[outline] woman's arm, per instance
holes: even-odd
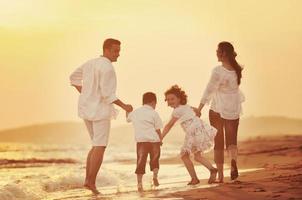
[[[196,116],[200,117],[201,116],[201,112],[200,112],[199,108],[193,107],[191,107],[195,113]]]
[[[200,114],[201,112],[201,111],[203,108],[205,104],[204,103],[200,103],[198,108],[197,109]]]
[[[171,119],[165,126],[162,133],[162,139],[167,135],[170,130],[176,122],[178,119],[179,118],[172,117]]]
[[[218,72],[216,67],[212,72],[211,77],[204,92],[199,105],[198,108],[198,110],[200,113],[205,104],[209,103],[211,100],[214,93],[218,90],[220,82],[221,82],[221,77],[219,71]]]

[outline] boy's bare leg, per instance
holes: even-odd
[[[85,187],[87,183],[88,185],[89,180],[88,180],[90,165],[90,159],[93,149],[92,147],[88,153],[86,163],[86,175],[84,185]]]
[[[153,170],[153,186],[159,186],[158,176],[159,168],[160,149],[160,147],[161,143],[157,142],[159,143],[152,143],[152,149],[150,151],[150,168],[152,172]]]
[[[137,187],[139,192],[143,192],[143,186],[142,182],[143,174],[137,174]]]
[[[159,169],[158,168],[154,168],[156,169],[153,169],[153,182],[154,186],[159,186],[158,177],[158,173]]]

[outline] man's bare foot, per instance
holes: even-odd
[[[86,184],[85,182],[84,187],[89,190],[94,194],[97,195],[101,193],[97,190],[97,189],[95,185],[91,185],[87,183]]]
[[[159,186],[159,183],[157,178],[153,178],[153,185],[157,187]]]

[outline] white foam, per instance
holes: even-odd
[[[43,181],[42,183],[42,187],[44,191],[49,192],[63,191],[71,189],[83,188],[83,183],[85,178],[83,173],[79,174],[77,173],[71,174],[73,173],[68,173],[66,174],[57,176],[53,176],[53,177]],[[97,185],[101,187],[106,186],[114,186],[118,185],[119,179],[115,176],[109,172],[102,170],[99,175],[97,179]]]
[[[44,191],[48,192],[52,192],[62,190],[66,190],[70,189],[81,188],[83,185],[83,177],[72,175],[69,176],[57,177],[50,180],[45,180],[47,181],[42,182],[42,187]]]

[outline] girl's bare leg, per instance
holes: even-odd
[[[181,158],[184,163],[185,166],[190,175],[192,180],[191,181],[189,184],[190,184],[190,183],[194,185],[194,184],[198,184],[199,182],[199,180],[196,173],[193,162],[191,160],[189,154],[184,154]]]
[[[195,161],[199,162],[200,163],[206,167],[210,172],[210,177],[208,181],[209,185],[210,184],[212,183],[215,182],[217,174],[217,169],[213,167],[213,166],[209,161],[209,160],[204,157],[201,153],[202,152],[198,152],[194,154],[194,157]]]
[[[212,164],[210,163],[208,159],[207,159],[203,156],[202,156],[201,152],[198,152],[194,154],[194,157],[195,161],[199,162],[200,163],[205,166],[208,170],[210,170],[214,168]]]

